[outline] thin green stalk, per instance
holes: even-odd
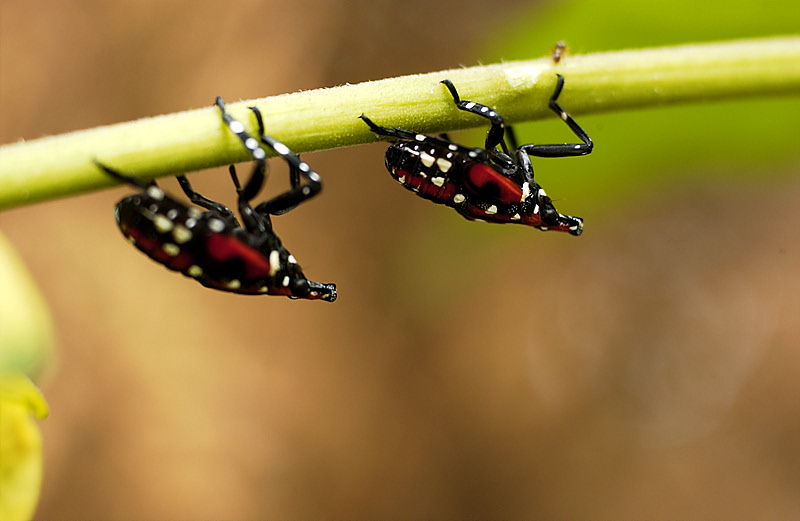
[[[363,113],[382,126],[397,126],[430,133],[481,125],[481,119],[455,109],[448,91],[438,83],[446,77],[454,82],[463,98],[492,106],[510,123],[552,116],[546,106],[559,72],[566,77],[566,86],[559,103],[575,114],[653,106],[663,104],[750,96],[800,93],[800,37],[786,37],[582,55],[567,55],[558,65],[548,58],[450,70],[276,96],[227,105],[233,115],[255,133],[255,121],[247,107],[255,104],[263,111],[267,131],[298,153],[372,142],[377,139],[357,116]],[[209,95],[209,107],[8,145],[0,146],[0,209],[81,193],[114,184],[91,163],[95,158],[109,165],[144,178],[171,175],[248,160],[248,156],[238,140],[223,125]]]

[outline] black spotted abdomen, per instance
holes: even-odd
[[[457,160],[453,151],[437,144],[401,142],[390,146],[386,153],[385,160],[386,167],[390,174],[407,189],[426,199],[442,204],[453,204],[457,196],[460,184],[462,165],[462,161]]]
[[[116,218],[121,231],[139,250],[171,270],[178,271],[207,287],[236,293],[253,295],[264,294],[292,295],[292,289],[306,280],[295,260],[277,240],[266,247],[264,252],[248,241],[248,236],[236,221],[187,207],[165,196],[159,199],[147,194],[129,196],[119,202],[116,208]]]

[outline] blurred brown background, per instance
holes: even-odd
[[[397,187],[383,167],[383,144],[304,155],[326,182],[322,196],[275,221],[276,229],[311,279],[339,284],[336,304],[235,296],[209,290],[146,259],[121,237],[112,218],[113,204],[131,190],[119,189],[3,212],[0,225],[30,266],[52,308],[60,336],[59,360],[43,386],[52,414],[42,425],[46,446],[45,482],[37,519],[562,518],[800,518],[800,268],[800,182],[796,176],[764,184],[729,184],[637,194],[613,212],[584,213],[560,193],[559,210],[586,218],[581,238],[469,222]],[[230,101],[480,63],[480,42],[503,27],[527,1],[432,1],[144,1],[134,2],[2,0],[0,9],[0,144],[213,104],[216,94]],[[198,191],[229,203],[234,198],[224,169],[193,175]],[[271,191],[279,191],[286,170],[275,162]]]

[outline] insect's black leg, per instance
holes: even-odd
[[[470,101],[461,100],[456,88],[450,80],[446,79],[439,82],[446,86],[451,94],[457,107],[461,110],[472,113],[485,118],[491,122],[491,126],[486,138],[485,145],[485,149],[492,149],[500,145],[505,153],[508,153],[508,149],[503,139],[505,126],[503,118],[490,107],[485,105]]]
[[[279,215],[292,209],[302,202],[318,194],[321,190],[321,177],[285,145],[277,140],[265,134],[263,120],[260,110],[256,107],[250,107],[254,113],[259,127],[260,141],[276,152],[290,166],[290,178],[292,186],[289,190],[258,205],[255,209],[257,213],[265,215]],[[300,184],[300,176],[304,177],[309,183]]]
[[[215,103],[220,110],[221,116],[229,128],[242,142],[249,151],[256,162],[250,178],[244,188],[243,192],[240,192],[240,197],[248,201],[255,197],[262,186],[266,175],[266,152],[260,145],[258,141],[247,133],[242,123],[234,119],[225,109],[225,103],[221,97],[217,97]],[[235,171],[231,173],[235,177]],[[235,180],[238,186],[238,179]]]
[[[512,150],[518,150],[518,142],[516,137],[515,132],[512,126],[506,126],[505,138],[508,142],[509,148]]]
[[[263,169],[266,163],[261,162],[257,163],[253,173],[244,188],[241,187],[234,165],[229,165],[229,172],[238,194],[238,209],[245,228],[252,233],[261,236],[272,229],[271,220],[269,215],[261,215],[255,212],[250,204],[250,200],[258,193],[264,180]]]
[[[93,160],[96,166],[104,171],[105,173],[119,181],[145,190],[147,187],[156,185],[157,184],[153,181],[146,182],[139,178],[132,176],[125,175],[120,172],[108,167],[96,160]]]
[[[363,120],[370,128],[372,132],[379,135],[396,138],[398,139],[414,141],[419,136],[424,139],[423,135],[398,128],[397,127],[393,128],[384,127],[376,124],[363,114],[359,118]]]
[[[209,199],[193,190],[188,180],[185,176],[181,175],[176,177],[182,189],[193,204],[214,212],[221,216],[233,218],[233,214],[229,208],[218,202]]]
[[[550,100],[549,105],[550,109],[558,115],[570,128],[575,135],[584,142],[580,144],[548,144],[542,145],[534,144],[524,145],[518,148],[525,151],[529,155],[537,157],[557,157],[580,156],[590,154],[593,148],[593,142],[588,135],[562,107],[557,103],[557,99],[562,91],[564,83],[564,78],[559,74],[556,88]]]
[[[228,168],[238,194],[238,209],[244,225],[247,230],[256,234],[263,234],[266,230],[271,229],[271,223],[268,215],[260,215],[251,207],[250,202],[258,193],[263,185],[267,173],[266,152],[260,145],[259,141],[248,134],[245,129],[243,124],[230,116],[226,110],[224,101],[221,97],[217,97],[215,103],[220,110],[221,116],[229,128],[242,142],[251,153],[255,161],[251,175],[244,187],[240,185],[234,166]],[[259,128],[263,128],[263,123],[259,120]]]
[[[237,136],[251,153],[255,161],[266,161],[266,152],[260,146],[258,141],[247,133],[242,123],[234,119],[225,109],[225,102],[221,97],[217,97],[215,103],[220,110],[221,115],[224,121],[232,132]]]

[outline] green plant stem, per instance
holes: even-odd
[[[552,116],[546,105],[559,72],[567,81],[559,103],[575,114],[736,97],[800,93],[800,37],[785,37],[581,55],[567,55],[558,65],[548,58],[450,70],[276,96],[227,105],[234,117],[244,122],[250,132],[256,133],[255,121],[247,107],[255,104],[263,111],[267,133],[278,138],[298,153],[372,142],[377,139],[357,116],[364,113],[377,123],[431,133],[482,125],[481,119],[456,109],[440,80],[450,78],[464,99],[479,101],[496,109],[510,123]],[[206,108],[0,146],[0,209],[81,193],[114,184],[91,161],[95,159],[143,179],[171,175],[248,160],[248,153],[222,123],[210,93]]]

